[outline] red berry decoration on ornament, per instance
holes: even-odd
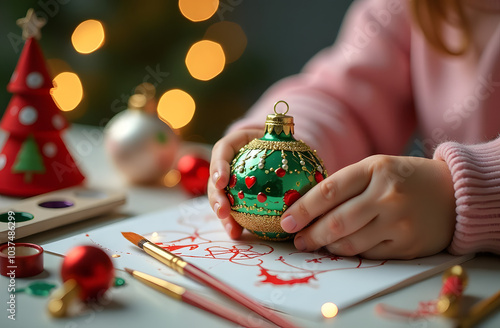
[[[291,205],[301,197],[301,195],[298,191],[291,189],[292,190],[288,190],[284,195],[283,200],[286,206],[290,207]]]
[[[234,187],[237,181],[237,179],[236,175],[232,174],[234,175],[231,175],[229,183],[229,187],[232,188]]]
[[[294,128],[293,117],[285,115],[288,110],[288,105],[283,100],[275,104],[275,115],[268,115],[263,138],[255,139],[241,149],[232,162],[230,181],[226,189],[227,194],[232,196],[231,209],[231,215],[240,225],[259,237],[268,240],[285,240],[293,238],[293,234],[286,233],[281,227],[280,223],[283,212],[305,193],[327,176],[322,162],[310,148],[305,143],[296,140],[293,136]],[[281,102],[287,105],[286,113],[276,113],[276,106]]]

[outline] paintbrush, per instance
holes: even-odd
[[[186,289],[185,288],[156,277],[147,274],[136,270],[125,268],[125,271],[141,282],[175,299],[189,304],[216,315],[243,327],[270,327],[270,325],[261,320],[258,324],[254,322],[250,323],[248,318],[226,307],[220,305]]]
[[[500,291],[491,296],[479,302],[478,304],[474,305],[466,316],[460,320],[457,327],[464,328],[468,328],[473,327],[476,325],[488,315],[494,311],[500,309]]]
[[[194,265],[185,261],[180,257],[166,250],[151,242],[142,236],[132,232],[122,232],[122,235],[133,244],[143,249],[146,253],[165,264],[172,269],[183,275],[209,287],[235,301],[268,320],[281,327],[287,327],[292,328],[296,326],[273,311],[265,307],[259,303],[207,273]]]

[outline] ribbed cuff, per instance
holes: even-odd
[[[434,154],[434,159],[446,162],[452,174],[455,192],[457,217],[455,231],[452,242],[448,249],[451,254],[465,254],[479,252],[491,252],[500,254],[500,138],[487,143],[472,145],[465,145],[454,142],[447,142],[439,145]]]

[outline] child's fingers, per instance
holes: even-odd
[[[296,237],[296,247],[300,250],[304,251],[309,250],[309,251],[317,249],[323,246],[328,245],[342,238],[350,235],[363,228],[376,218],[379,212],[373,203],[372,198],[365,192],[360,195],[352,198],[341,204],[318,219],[315,223],[299,232]]]
[[[384,235],[380,222],[376,220],[373,220],[363,228],[348,236],[340,239],[335,242],[325,246],[328,251],[335,255],[346,256],[354,256],[360,254],[378,255],[376,250],[373,254],[369,254],[380,245],[388,243],[387,239],[384,239]],[[383,249],[379,248],[377,249],[381,250]]]
[[[340,170],[324,180],[310,190],[293,204],[290,208],[286,210],[281,221],[281,225],[284,230],[291,233],[299,231],[315,218],[332,209],[349,199],[363,192],[369,183],[371,178],[371,172],[365,162],[361,161]]]
[[[230,164],[236,154],[240,148],[259,135],[260,131],[252,129],[250,130],[243,130],[232,133],[219,140],[214,146],[212,150],[212,158],[210,166],[210,172],[211,180],[217,189],[223,189],[229,183]]]
[[[231,216],[221,220],[224,228],[231,239],[237,239],[241,236],[243,229]]]
[[[230,205],[226,195],[224,191],[216,189],[213,184],[209,184],[208,189],[209,189],[208,196],[210,205],[213,210],[216,214],[219,219],[222,219],[230,216]]]

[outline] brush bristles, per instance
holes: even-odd
[[[142,248],[140,244],[139,244],[141,240],[145,240],[146,239],[142,236],[138,234],[131,232],[121,232],[124,237],[132,243],[137,246]]]

